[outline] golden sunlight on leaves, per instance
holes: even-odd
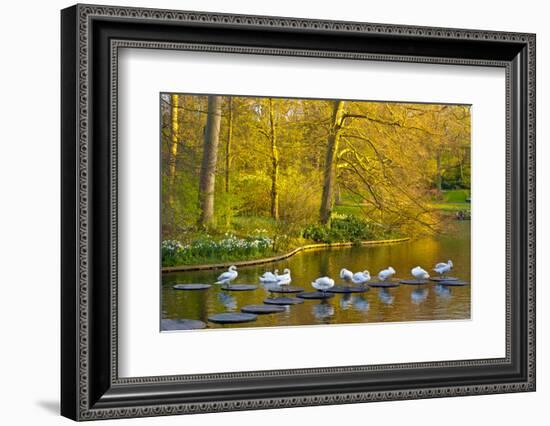
[[[213,237],[229,234],[245,238],[261,232],[274,241],[273,251],[286,250],[307,241],[373,239],[401,236],[414,236],[441,231],[446,223],[458,213],[467,214],[470,183],[470,106],[453,105],[221,96],[162,94],[161,99],[162,181],[162,239],[189,243],[206,234]],[[463,205],[446,199],[445,192],[463,194]]]

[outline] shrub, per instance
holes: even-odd
[[[327,243],[331,242],[329,234],[331,232],[327,226],[316,224],[312,224],[305,227],[303,231],[303,238],[315,241],[316,242],[322,242]]]
[[[305,227],[302,234],[304,238],[323,243],[344,242],[357,242],[372,239],[376,237],[374,226],[368,222],[354,216],[348,216],[344,215],[333,219],[330,226],[316,224]]]
[[[185,245],[175,240],[169,240],[163,241],[161,245],[162,261],[163,266],[171,266],[185,264],[192,264],[201,262],[210,263],[237,260],[244,260],[258,257],[271,252],[273,241],[268,237],[259,235],[254,237],[238,238],[236,236],[227,234],[225,238],[217,241],[208,236],[199,239]]]

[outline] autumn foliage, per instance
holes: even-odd
[[[261,229],[276,244],[275,251],[312,239],[310,235],[328,233],[343,226],[342,222],[353,224],[355,233],[362,229],[360,237],[376,238],[391,235],[414,235],[437,232],[448,217],[437,208],[438,200],[445,189],[470,189],[470,106],[427,104],[227,96],[209,96],[162,94],[160,100],[162,158],[162,240],[177,240],[187,244],[207,235],[212,239],[229,233],[245,239]]]

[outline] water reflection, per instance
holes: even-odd
[[[341,309],[346,310],[352,307],[353,305],[352,294],[343,294],[339,302],[339,305]]]
[[[218,301],[224,306],[227,311],[235,311],[237,308],[238,304],[236,298],[230,294],[225,292],[220,292],[217,296]]]
[[[434,290],[437,296],[444,299],[448,299],[452,297],[451,287],[440,285],[442,284],[438,284],[434,286]]]
[[[470,248],[469,221],[458,221],[453,235],[421,239],[399,244],[322,250],[305,252],[273,264],[238,268],[239,275],[234,284],[259,283],[258,277],[268,270],[291,268],[293,278],[292,285],[302,287],[307,291],[312,291],[311,281],[317,277],[328,275],[338,281],[340,269],[344,267],[353,271],[379,271],[391,265],[397,270],[396,278],[410,278],[410,268],[418,265],[430,271],[437,262],[453,259],[453,274],[462,280],[470,282]],[[448,287],[430,283],[420,288],[405,285],[390,289],[372,289],[368,292],[359,294],[337,294],[328,301],[320,303],[309,301],[291,306],[283,313],[272,315],[260,315],[254,323],[227,325],[222,327],[257,327],[345,323],[462,319],[470,318],[470,287]],[[264,285],[253,291],[225,292],[218,285],[203,291],[179,291],[173,289],[173,285],[179,283],[213,283],[221,271],[203,270],[190,272],[162,274],[162,319],[196,319],[206,322],[210,329],[222,326],[208,322],[208,315],[229,311],[238,312],[245,305],[262,304],[264,299],[272,296]]]
[[[361,312],[365,312],[369,310],[370,305],[367,299],[363,296],[354,296],[352,301],[354,309]]]
[[[330,317],[334,315],[335,311],[334,307],[326,301],[322,301],[321,303],[314,305],[313,304],[312,310],[313,314],[317,320],[325,320]]]
[[[384,288],[380,288],[382,289],[379,289],[378,297],[381,302],[388,305],[393,304],[395,297],[391,294],[390,290]]]
[[[416,304],[420,304],[425,301],[428,297],[429,292],[428,288],[417,288],[419,289],[414,289],[411,293],[411,301]]]

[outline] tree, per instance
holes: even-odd
[[[279,163],[279,150],[277,143],[276,127],[274,113],[273,99],[269,97],[269,110],[270,132],[271,156],[271,207],[271,215],[273,219],[278,220],[279,218],[279,200],[278,185]]]
[[[207,119],[204,136],[203,151],[203,156],[201,165],[199,185],[199,204],[200,210],[199,225],[204,226],[208,226],[212,225],[214,218],[215,176],[216,172],[218,149],[220,132],[222,96],[208,96],[208,106]]]
[[[194,238],[193,226],[207,227],[210,235],[217,236],[228,231],[245,236],[256,229],[267,229],[269,233],[279,225],[290,238],[299,238],[304,228],[315,223],[329,224],[334,214],[354,216],[368,224],[374,235],[418,235],[443,229],[443,220],[451,216],[440,212],[437,185],[440,175],[442,189],[468,189],[470,184],[470,113],[469,106],[257,97],[177,95],[163,94],[161,100],[163,181],[162,190],[162,217],[163,237],[181,239]]]
[[[172,210],[174,207],[174,183],[176,174],[176,170],[179,136],[179,116],[178,118],[179,99],[177,94],[171,94],[171,138],[169,163],[168,172],[169,176],[168,183],[168,189],[169,197],[168,204]]]
[[[326,224],[330,222],[334,201],[334,197],[336,178],[336,158],[338,150],[339,134],[342,127],[343,119],[344,101],[334,101],[331,120],[331,127],[329,133],[324,169],[324,174],[320,214],[320,219],[321,223]]]
[[[231,146],[233,134],[233,97],[229,97],[228,102],[228,129],[225,150],[225,192],[228,193],[230,192],[230,180],[231,158]]]

